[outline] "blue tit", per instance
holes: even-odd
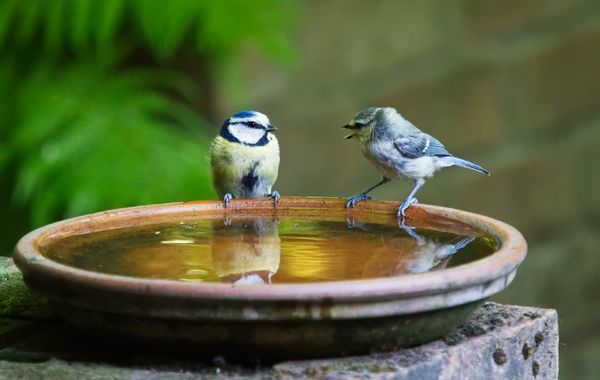
[[[232,198],[249,198],[270,197],[277,203],[280,197],[278,191],[272,191],[272,187],[277,179],[280,159],[280,153],[277,139],[272,132],[278,130],[272,126],[268,117],[260,112],[252,111],[242,111],[228,118],[221,127],[219,136],[214,138],[211,145],[211,166],[213,186],[224,202],[226,208]]]
[[[431,177],[440,169],[451,166],[457,166],[479,172],[486,175],[491,175],[488,171],[478,165],[454,156],[448,152],[441,142],[429,135],[422,132],[393,108],[389,107],[371,107],[357,113],[352,121],[343,127],[353,132],[344,138],[355,138],[359,143],[363,154],[382,174],[382,180],[362,193],[349,197],[346,204],[347,208],[355,206],[357,202],[368,199],[369,192],[393,179],[405,179],[414,182],[414,187],[408,196],[399,207],[397,212],[398,218],[404,220],[405,210],[411,205],[417,203],[415,195],[424,184],[426,179]]]
[[[281,240],[279,236],[279,228],[277,219],[236,219],[227,221],[216,220],[213,226],[213,236],[210,244],[212,255],[212,268],[221,281],[227,283],[233,283],[237,285],[250,284],[263,284],[272,282],[272,278],[279,269],[280,262]]]

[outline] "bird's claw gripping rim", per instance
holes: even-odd
[[[224,208],[227,208],[230,202],[233,198],[232,194],[228,193],[226,193],[223,198],[223,204]]]
[[[347,199],[346,206],[346,208],[353,208],[358,202],[366,200],[371,199],[366,193],[362,193],[357,195],[351,196]]]
[[[274,204],[275,206],[278,202],[279,203],[281,197],[279,192],[277,191],[273,191],[272,193],[268,194],[267,193],[267,197],[269,197],[273,199]]]
[[[398,209],[397,213],[397,217],[403,222],[405,218],[405,212],[410,206],[418,203],[418,202],[417,198],[413,197],[412,199],[406,200],[402,203]]]

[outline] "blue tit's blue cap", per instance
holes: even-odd
[[[257,112],[252,110],[243,110],[245,111],[241,111],[233,115],[234,118],[247,118],[251,117],[256,116]]]
[[[259,112],[250,110],[245,110],[247,111],[242,111],[237,113],[229,118],[227,122],[230,123],[247,123],[254,122],[258,124],[266,127],[270,126],[270,122],[269,118],[265,115]]]

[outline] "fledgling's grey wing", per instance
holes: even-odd
[[[408,158],[417,158],[425,156],[433,156],[442,157],[451,155],[446,149],[441,142],[431,136],[424,133],[419,133],[419,134],[404,136],[397,138],[394,142],[394,147],[404,156]]]

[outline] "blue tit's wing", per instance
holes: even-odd
[[[414,135],[404,136],[397,139],[393,142],[395,148],[404,156],[410,158],[417,158],[425,156],[433,156],[442,157],[451,155],[446,149],[441,142],[431,136],[424,133],[420,133]]]

